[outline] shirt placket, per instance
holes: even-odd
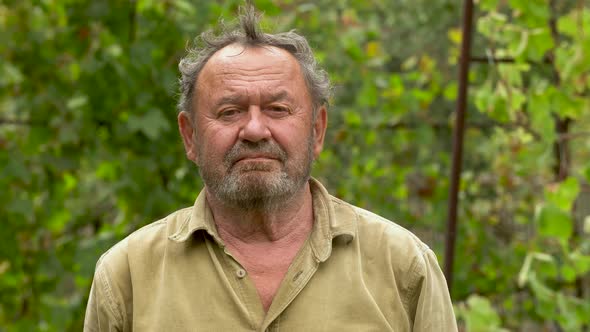
[[[280,331],[281,314],[284,312],[305,286],[318,268],[319,263],[313,254],[308,240],[289,268],[274,299],[261,327],[259,331],[272,332]]]
[[[214,243],[210,243],[213,253],[212,259],[218,260],[218,265],[221,269],[221,273],[225,275],[229,285],[227,285],[236,296],[239,305],[245,315],[252,330],[257,331],[264,318],[264,311],[257,292],[252,281],[248,278],[248,274],[244,267],[225,249],[227,248]]]

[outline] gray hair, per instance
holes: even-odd
[[[180,78],[180,96],[177,106],[179,112],[185,111],[192,116],[192,98],[199,74],[207,62],[217,51],[231,44],[240,44],[246,47],[263,47],[267,46],[281,48],[293,55],[300,65],[312,101],[314,113],[323,105],[327,106],[332,92],[331,84],[327,73],[320,68],[306,39],[292,30],[284,33],[270,34],[262,32],[259,25],[260,16],[252,5],[249,4],[240,8],[239,21],[239,27],[228,29],[220,23],[222,31],[218,36],[210,30],[202,33],[197,41],[202,45],[188,49],[188,54],[179,62]]]

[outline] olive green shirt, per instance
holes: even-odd
[[[180,210],[133,233],[105,253],[98,261],[86,312],[84,331],[354,331],[457,331],[456,323],[445,280],[432,251],[409,231],[379,216],[330,196],[320,183],[312,178],[311,185],[315,221],[312,232],[292,263],[275,296],[269,310],[265,313],[255,287],[244,268],[228,252],[217,231],[203,191],[198,197],[193,207]]]

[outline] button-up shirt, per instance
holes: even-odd
[[[375,214],[349,204],[330,195],[320,183],[311,178],[310,185],[313,199],[314,225],[310,235],[292,262],[267,312],[263,308],[254,284],[241,264],[230,254],[219,235],[204,192],[200,193],[193,207],[180,210],[133,233],[106,252],[98,261],[86,313],[84,331],[376,331],[457,331],[456,323],[446,283],[433,252],[415,236],[404,228]]]

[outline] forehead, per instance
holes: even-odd
[[[298,67],[298,64],[295,58],[286,50],[272,46],[250,46],[238,44],[231,44],[219,50],[210,58],[205,67],[209,67],[209,69],[215,68],[219,66],[240,66],[259,68],[270,65],[281,64]]]
[[[299,63],[289,52],[280,48],[269,46],[245,46],[237,44],[233,44],[223,48],[214,54],[205,65],[199,76],[196,88],[201,93],[214,94],[223,90],[230,90],[243,88],[250,90],[257,89],[261,92],[280,88],[287,89],[306,90]]]

